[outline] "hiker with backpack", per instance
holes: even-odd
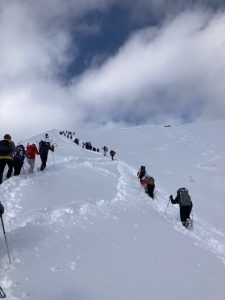
[[[15,149],[15,145],[13,141],[12,142],[11,137],[9,134],[5,134],[3,140],[0,141],[0,184],[2,184],[4,170],[7,164],[8,168],[7,175],[6,174],[7,179],[11,177],[13,169],[13,156]]]
[[[79,139],[77,138],[75,138],[74,143],[77,143],[75,144],[79,145]]]
[[[50,144],[50,142],[42,140],[39,143],[39,152],[41,160],[41,165],[40,170],[43,171],[46,167],[48,156],[48,154],[49,150],[53,152],[54,152],[54,146]]]
[[[143,178],[142,177],[141,183],[144,187],[145,191],[148,195],[150,197],[153,199],[154,199],[154,193],[153,195],[155,187],[154,179],[153,177],[148,175],[147,173]]]
[[[184,227],[188,228],[189,227],[192,225],[191,222],[190,216],[192,209],[193,206],[190,195],[189,195],[188,191],[184,186],[183,188],[179,188],[177,191],[177,195],[175,199],[174,199],[172,195],[170,195],[170,199],[172,204],[179,204],[180,208],[180,219]]]
[[[110,153],[111,159],[114,160],[114,157],[116,153],[114,150],[111,150]]]
[[[27,161],[29,165],[28,174],[29,174],[33,173],[35,164],[35,159],[36,155],[40,155],[39,154],[38,150],[35,144],[33,143],[34,144],[30,145],[28,143],[25,154],[27,158]]]
[[[140,184],[144,187],[146,193],[153,199],[154,197],[154,191],[155,187],[154,178],[152,176],[148,175],[146,171],[146,167],[142,165],[137,173],[138,179],[140,180]]]
[[[14,175],[16,176],[20,175],[21,170],[23,166],[25,157],[25,148],[22,144],[17,146],[16,147],[15,152],[13,157],[13,161]]]

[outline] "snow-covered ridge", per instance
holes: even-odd
[[[40,299],[40,292],[42,299],[110,299],[179,299],[224,299],[225,259],[225,223],[224,219],[225,161],[225,143],[223,135],[225,120],[213,122],[171,127],[144,126],[127,129],[101,129],[92,131],[76,130],[76,136],[82,140],[92,141],[93,145],[100,148],[105,144],[117,151],[116,160],[112,161],[100,153],[85,150],[60,135],[57,130],[49,131],[50,138],[57,146],[53,156],[50,152],[46,172],[36,172],[30,176],[13,177],[2,184],[0,191],[0,197],[6,209],[4,218],[13,264],[9,267],[2,234],[0,238],[0,284],[4,289],[9,299]],[[170,205],[165,217],[165,211],[168,201],[168,196],[182,186],[186,186],[190,191],[194,205],[194,230],[189,232],[180,225],[178,207]],[[137,181],[136,172],[141,164],[145,164],[149,172],[156,180],[156,197],[154,201],[148,198]],[[36,142],[42,138],[42,134],[25,141]],[[36,167],[41,163],[37,158]]]

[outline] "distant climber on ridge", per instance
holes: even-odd
[[[116,153],[114,150],[111,150],[110,153],[111,159],[114,160],[114,157]]]
[[[102,155],[107,156],[108,148],[109,147],[104,146],[102,147],[103,153],[104,154]]]

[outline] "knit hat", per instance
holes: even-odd
[[[4,137],[4,139],[11,140],[11,136],[9,134],[5,134]]]

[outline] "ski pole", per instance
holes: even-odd
[[[0,288],[0,298],[6,298],[6,295],[1,287]]]
[[[166,210],[164,215],[166,216],[167,211],[170,201],[170,197],[167,205]]]
[[[8,256],[9,260],[10,265],[11,264],[11,260],[9,250],[8,244],[5,231],[3,219],[1,214],[0,218],[1,217],[2,228],[3,230],[5,240],[7,251]]]

